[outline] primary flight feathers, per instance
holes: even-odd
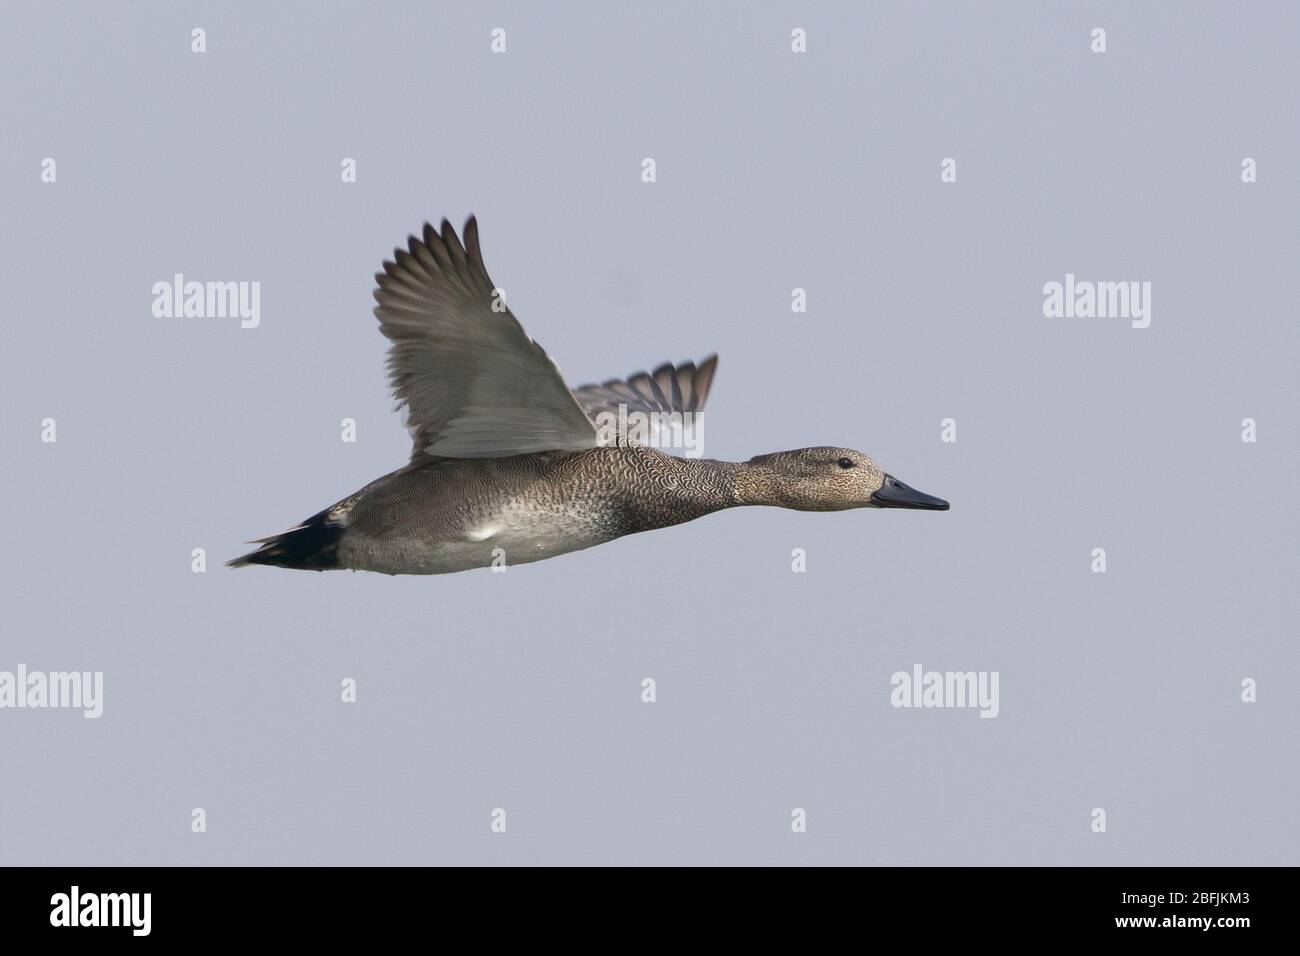
[[[717,366],[716,354],[699,363],[665,364],[653,371],[571,390],[546,352],[525,332],[487,273],[480,250],[476,219],[471,216],[464,226],[464,246],[446,219],[439,230],[426,223],[422,238],[412,237],[376,275],[375,311],[382,332],[392,343],[387,361],[391,383],[414,441],[413,455],[464,458],[504,457],[549,450],[574,451],[597,447],[602,443],[593,419],[603,411],[617,412],[620,403],[635,411],[701,411]]]

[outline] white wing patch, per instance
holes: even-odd
[[[481,542],[493,537],[502,530],[501,525],[497,524],[488,524],[467,530],[464,537],[471,542]]]

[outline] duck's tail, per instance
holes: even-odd
[[[328,521],[328,509],[307,519],[299,525],[284,532],[250,542],[262,545],[257,550],[227,562],[228,567],[241,567],[251,565],[262,565],[320,571],[339,567],[338,546],[345,530],[345,526]]]

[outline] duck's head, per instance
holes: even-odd
[[[948,510],[949,502],[916,490],[887,474],[868,456],[854,449],[829,447],[812,447],[756,456],[748,463],[764,473],[764,491],[772,504],[803,511],[834,511],[865,507],[931,510]]]

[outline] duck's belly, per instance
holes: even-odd
[[[358,535],[351,541],[346,534],[340,545],[340,561],[345,567],[394,574],[439,574],[484,567],[507,568],[512,565],[533,562],[612,541],[623,533],[614,510],[585,501],[581,508],[512,501],[490,511],[477,511],[454,523],[442,522],[431,528],[412,527],[397,533],[368,538]]]

